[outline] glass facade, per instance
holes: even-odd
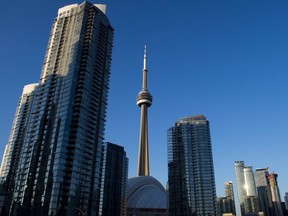
[[[173,128],[168,129],[168,176],[169,210],[169,215],[216,215],[216,195],[214,171],[209,123],[203,115],[197,115],[178,120]]]
[[[128,167],[128,159],[125,152],[123,147],[108,142],[104,145],[103,168],[103,173],[101,191],[101,198],[99,216],[126,216],[127,200],[126,201],[127,191]]]
[[[113,29],[104,13],[95,5],[85,2],[79,5],[75,4],[66,6],[60,9],[52,27],[41,74],[39,84],[33,91],[33,100],[29,102],[26,119],[23,126],[24,130],[21,135],[21,149],[17,153],[18,161],[14,169],[13,180],[5,178],[5,185],[13,181],[13,186],[10,190],[12,203],[4,210],[12,215],[76,215],[80,214],[97,215],[99,210],[100,187],[101,183],[102,147],[106,114],[113,36]],[[10,154],[15,150],[6,151],[8,155],[3,158],[11,158]],[[15,138],[8,142],[16,143]]]
[[[1,212],[6,212],[9,205],[11,205],[12,193],[15,186],[15,182],[16,172],[19,165],[21,150],[22,152],[24,138],[23,138],[26,131],[26,125],[29,118],[31,105],[35,97],[34,91],[38,84],[32,84],[26,85],[23,89],[23,91],[18,103],[15,114],[9,139],[5,149],[3,157],[0,171],[1,183],[1,195],[2,199],[1,208]]]
[[[253,171],[252,167],[250,166],[248,166],[243,169],[245,184],[246,195],[249,196],[257,196],[256,187]]]

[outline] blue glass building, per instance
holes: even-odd
[[[214,171],[209,124],[204,115],[198,115],[180,119],[175,124],[175,126],[168,129],[168,179],[169,213],[170,216],[174,216],[179,215],[183,216],[190,215],[211,215],[215,216],[217,214],[216,207],[216,195]]]
[[[106,114],[113,36],[113,30],[105,14],[105,5],[95,5],[85,1],[81,4],[72,4],[59,9],[58,14],[53,23],[39,83],[33,91],[33,99],[27,107],[25,121],[21,127],[21,149],[17,149],[17,163],[13,170],[13,178],[9,178],[7,172],[2,172],[4,190],[9,198],[4,210],[6,214],[17,215],[76,215],[80,213],[84,215],[98,215],[101,179],[102,153],[102,146]],[[17,141],[12,139],[8,148],[13,148],[5,152],[4,158],[13,158],[11,153],[16,152],[14,148]],[[8,170],[12,163],[8,160],[6,165],[2,166],[2,170]],[[24,118],[17,118],[19,121]]]

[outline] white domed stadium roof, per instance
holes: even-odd
[[[165,189],[160,182],[156,179],[150,176],[137,176],[139,177],[135,177],[128,179],[127,190],[127,207],[130,208],[139,208],[160,209],[167,209],[167,195]]]

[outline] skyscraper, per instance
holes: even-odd
[[[26,215],[76,215],[80,213],[91,215],[97,215],[99,210],[99,204],[101,177],[102,145],[105,124],[113,36],[113,30],[105,14],[105,5],[94,5],[88,2],[80,4],[72,4],[59,9],[58,14],[53,23],[39,83],[31,93],[34,98],[29,103],[26,119],[18,133],[22,133],[9,140],[8,144],[11,149],[5,151],[4,158],[12,158],[21,137],[21,149],[17,152],[18,162],[12,169],[13,173],[12,178],[7,178],[11,165],[10,162],[3,164],[2,169],[4,173],[4,185],[12,186],[4,189],[12,197],[10,206],[6,206],[6,213]],[[16,125],[20,125],[21,118],[15,117]]]
[[[235,171],[236,183],[238,198],[238,202],[240,206],[241,214],[242,216],[246,214],[243,213],[245,213],[244,202],[246,198],[245,186],[244,171],[243,173],[244,165],[244,161],[235,161],[234,166]]]
[[[278,183],[277,179],[278,175],[274,173],[270,174],[269,173],[268,178],[270,187],[272,196],[272,202],[274,207],[275,213],[275,215],[280,216],[282,216],[283,215],[281,203],[280,191],[279,190]]]
[[[31,84],[24,86],[22,94],[19,100],[11,130],[9,139],[7,144],[5,148],[4,155],[2,161],[0,172],[1,181],[2,185],[1,192],[1,198],[3,202],[1,204],[1,212],[5,213],[4,212],[8,211],[8,206],[10,206],[12,197],[12,192],[14,188],[15,184],[15,179],[16,173],[19,163],[21,153],[23,146],[23,138],[26,131],[26,125],[29,120],[31,105],[35,97],[34,91],[38,84]]]
[[[256,190],[256,186],[253,172],[252,166],[246,166],[248,167],[244,167],[243,171],[244,175],[245,185],[244,185],[246,192],[246,196],[256,196],[257,194]]]
[[[106,142],[104,146],[103,161],[103,174],[101,186],[101,195],[100,210],[99,215],[104,216],[126,216],[127,200],[126,202],[127,190],[128,166],[128,159],[125,152],[123,147],[112,143]]]
[[[288,192],[286,192],[284,198],[286,208],[288,211]]]
[[[12,183],[9,179],[13,180],[14,178],[15,170],[19,162],[19,158],[21,151],[23,142],[22,138],[25,132],[25,126],[28,120],[29,112],[33,99],[35,94],[33,94],[35,89],[39,84],[31,84],[24,86],[22,94],[19,100],[18,104],[14,118],[10,135],[8,142],[5,148],[4,155],[2,159],[2,162],[0,170],[0,176],[3,180],[7,177],[7,182]],[[7,185],[8,187],[12,187],[13,185]]]
[[[137,97],[137,104],[141,109],[140,130],[139,143],[138,164],[138,176],[149,176],[149,159],[148,138],[148,121],[147,110],[152,104],[152,97],[147,88],[147,59],[146,50],[146,46],[145,44],[144,54],[144,58],[142,74],[143,74],[142,88]]]
[[[225,192],[225,197],[217,197],[218,215],[220,216],[229,214],[230,215],[236,215],[235,204],[234,197],[233,186],[232,181],[228,181],[230,182],[224,182]]]
[[[216,194],[214,172],[212,152],[209,123],[204,115],[198,115],[196,116],[191,116],[178,120],[175,124],[175,126],[168,129],[168,176],[169,198],[169,215],[216,215]]]
[[[236,215],[235,202],[234,194],[233,185],[232,181],[228,181],[230,182],[224,182],[225,194],[226,198],[229,200],[231,208],[231,213],[234,215]]]
[[[258,215],[260,210],[258,197],[256,187],[252,166],[244,166],[244,162],[242,161],[235,161],[234,167],[235,169],[236,182],[238,195],[238,198],[242,216],[249,215]]]
[[[268,168],[263,168],[259,169],[256,169],[254,173],[255,181],[258,195],[260,207],[260,211],[264,212],[264,215],[267,216],[271,216],[275,215],[275,214],[272,201],[272,196],[270,187],[268,179],[269,171],[268,173]]]

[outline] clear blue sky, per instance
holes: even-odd
[[[124,146],[129,158],[129,177],[136,176],[140,111],[136,104],[136,97],[141,87],[143,56],[143,46],[147,41],[148,51],[148,87],[154,98],[153,104],[149,111],[150,173],[165,185],[167,180],[167,130],[178,119],[189,115],[204,114],[210,122],[217,190],[217,196],[224,196],[223,182],[231,180],[235,183],[234,168],[234,160],[244,160],[246,165],[252,165],[254,169],[266,167],[278,174],[281,197],[288,191],[287,153],[288,147],[288,102],[287,98],[288,86],[288,1],[246,0],[156,0],[104,0],[96,3],[107,3],[107,14],[115,30],[113,56],[106,130],[106,140]],[[0,65],[1,75],[0,96],[2,100],[0,108],[0,150],[1,156],[8,138],[18,99],[25,84],[38,82],[52,22],[56,15],[58,8],[71,3],[82,3],[69,0],[61,0],[42,1],[30,0],[22,1],[18,0],[1,2],[0,24],[1,28],[0,41]]]

